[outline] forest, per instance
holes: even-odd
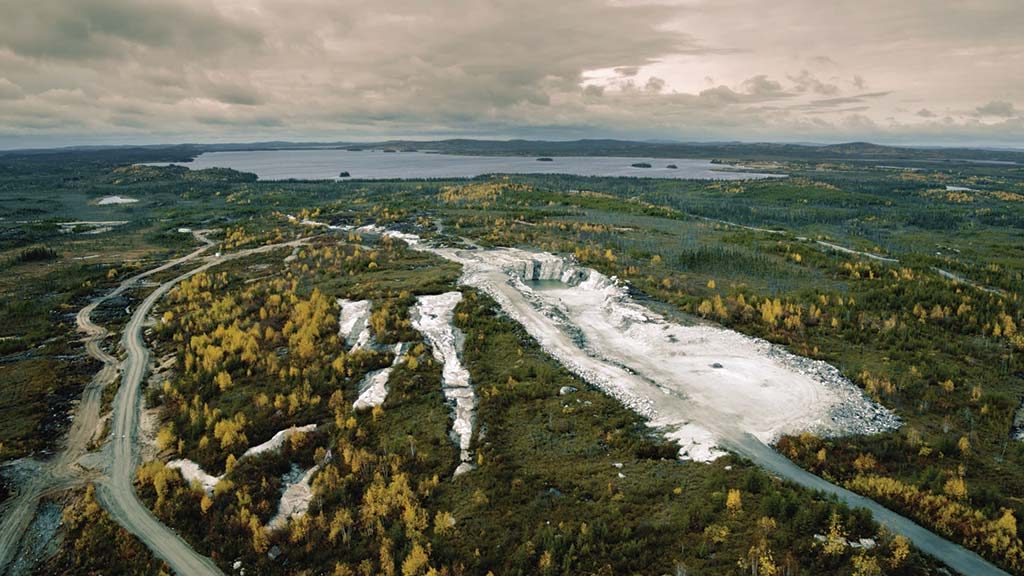
[[[74,326],[75,311],[120,280],[192,249],[194,240],[179,229],[216,229],[217,250],[225,252],[308,236],[305,246],[233,260],[182,282],[158,303],[147,342],[161,370],[144,392],[144,408],[156,421],[135,486],[155,515],[230,574],[236,563],[251,574],[934,574],[938,564],[862,512],[773,477],[735,455],[708,464],[678,461],[675,447],[629,410],[558,365],[486,295],[458,285],[459,267],[359,226],[378,224],[451,245],[512,246],[560,253],[628,284],[631,294],[664,314],[717,324],[783,345],[797,354],[827,361],[902,420],[901,429],[873,436],[779,438],[775,449],[810,472],[863,494],[1014,573],[1024,573],[1024,551],[1016,524],[1024,515],[1024,444],[1013,438],[1024,389],[1024,172],[1014,167],[907,160],[893,169],[862,160],[747,151],[748,161],[770,160],[788,175],[782,180],[728,182],[532,176],[422,181],[266,182],[237,172],[136,165],[143,161],[178,160],[188,149],[65,153],[57,164],[32,155],[0,157],[0,246],[0,381],[4,394],[1,458],[42,457],[56,449],[77,395],[96,367],[84,357]],[[156,574],[165,568],[103,513],[88,483],[57,498],[64,508],[63,544],[46,565],[67,574],[96,574],[108,560],[126,574]],[[453,478],[459,458],[441,385],[442,367],[412,322],[418,296],[461,291],[453,322],[464,337],[462,356],[478,399],[473,436],[475,470]],[[338,331],[344,301],[369,301],[368,345],[354,346]],[[282,524],[274,522],[282,492],[310,469],[308,510]],[[94,319],[115,331],[149,288],[144,284],[98,310]],[[390,366],[387,398],[372,410],[352,408],[365,378]],[[173,463],[186,458],[216,479],[211,487],[188,481]],[[316,424],[266,452],[246,454],[282,430]],[[60,225],[72,221],[123,222],[98,233]],[[140,199],[134,204],[99,207],[96,199],[114,194]],[[304,217],[352,229],[332,230],[302,225]]]

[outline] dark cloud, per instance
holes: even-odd
[[[880,98],[892,93],[888,91],[880,92],[864,93],[851,96],[812,100],[808,105],[812,107],[834,107],[862,103],[868,100]]]
[[[991,101],[983,105],[976,108],[975,115],[980,116],[989,116],[1006,118],[1015,117],[1018,113],[1013,103],[999,100],[997,101]]]
[[[823,82],[807,70],[802,70],[798,75],[789,75],[788,78],[794,85],[795,90],[799,92],[809,92],[826,96],[832,96],[839,93],[839,88],[834,84]]]
[[[790,0],[765,10],[760,0],[593,0],[447,1],[395,0],[4,0],[0,18],[0,135],[7,139],[39,135],[115,139],[119,136],[156,139],[339,138],[403,135],[632,136],[759,138],[842,138],[859,134],[940,134],[934,124],[949,132],[1020,140],[1019,112],[1012,103],[1024,99],[1024,41],[1018,31],[1024,7],[1011,0],[971,0],[936,9],[926,0],[871,0],[821,9],[813,0]],[[962,110],[947,122],[921,111]]]
[[[223,18],[212,2],[176,2],[169,0],[140,1],[96,0],[12,0],[4,3],[4,16],[0,21],[0,45],[19,55],[34,58],[51,58],[71,60],[120,58],[127,51],[142,49],[173,52],[176,57],[205,56],[225,50],[251,48],[260,42],[261,35],[257,30]]]
[[[831,109],[817,110],[811,109],[803,111],[804,114],[816,115],[829,114],[839,114],[859,112],[865,112],[871,110],[870,106],[855,106],[851,107],[836,109]]]
[[[697,96],[696,100],[705,103],[714,107],[720,107],[727,104],[734,104],[746,101],[746,95],[736,92],[727,86],[721,85],[716,87],[703,90]]]
[[[649,92],[655,93],[659,93],[663,91],[666,83],[663,79],[657,77],[652,76],[648,80],[645,85],[645,90]]]
[[[786,97],[792,95],[784,91],[780,83],[770,79],[765,75],[759,75],[746,79],[742,84],[743,90],[749,95],[761,98],[771,98]]]
[[[272,127],[278,127],[283,125],[281,119],[275,117],[242,115],[236,116],[212,115],[197,115],[195,119],[199,122],[206,125],[221,126],[242,126],[244,127],[255,126],[263,128]]]
[[[863,114],[857,113],[853,113],[846,116],[842,119],[841,126],[848,130],[859,133],[868,133],[878,130],[878,125],[871,118]]]
[[[236,82],[230,80],[222,82],[214,80],[206,92],[213,98],[223,103],[244,106],[256,106],[267,101],[254,86],[248,84]]]

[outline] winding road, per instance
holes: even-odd
[[[120,295],[143,279],[197,258],[215,244],[205,236],[210,231],[194,231],[194,236],[204,245],[189,254],[169,261],[160,266],[127,278],[111,291],[94,299],[76,314],[76,324],[79,331],[85,334],[84,344],[88,354],[102,363],[102,368],[83,389],[82,397],[61,451],[48,461],[41,464],[39,470],[25,483],[19,486],[16,495],[6,502],[0,513],[0,572],[6,569],[17,553],[23,535],[35,516],[40,500],[45,496],[71,488],[91,477],[77,462],[87,451],[88,444],[97,431],[104,389],[116,378],[119,360],[103,350],[101,344],[108,334],[107,330],[91,321],[91,315],[98,306],[107,300]]]
[[[126,355],[122,367],[122,380],[113,405],[111,442],[103,452],[104,475],[92,473],[78,465],[98,427],[103,389],[116,378],[119,361],[99,346],[108,332],[91,321],[91,314],[101,303],[124,292],[145,278],[198,258],[214,244],[198,231],[195,236],[205,244],[191,253],[125,280],[111,292],[94,300],[80,311],[76,319],[79,329],[86,334],[85,345],[89,354],[102,362],[103,367],[86,387],[62,451],[41,468],[0,511],[0,572],[10,564],[43,496],[65,490],[88,480],[95,480],[100,501],[112,518],[136,536],[175,572],[182,575],[223,574],[212,560],[198,553],[170,528],[160,522],[138,498],[133,482],[138,459],[137,442],[141,387],[147,372],[149,353],[142,336],[145,323],[156,302],[182,281],[227,261],[282,248],[301,246],[309,237],[206,258],[203,264],[162,283],[137,306],[124,329],[122,342]],[[871,510],[875,519],[895,533],[905,535],[921,550],[965,575],[1003,576],[1007,573],[968,550],[943,538],[871,500],[833,484],[804,470],[749,434],[730,428],[715,428],[724,446],[749,459],[770,472],[807,488],[832,495],[852,506]],[[597,359],[578,348],[577,360],[591,364]],[[417,246],[452,260],[453,254]]]
[[[35,516],[41,499],[91,480],[97,484],[99,500],[112,518],[136,536],[179,575],[223,574],[210,559],[197,553],[170,528],[162,524],[138,498],[132,483],[138,458],[135,441],[137,437],[141,385],[147,371],[149,352],[142,338],[145,321],[156,302],[180,282],[219,264],[251,255],[304,244],[309,238],[262,246],[225,255],[208,257],[204,264],[161,284],[137,306],[124,329],[122,341],[127,356],[123,363],[100,347],[109,332],[91,321],[92,312],[106,300],[118,296],[148,277],[196,259],[215,244],[204,235],[209,231],[198,231],[193,234],[204,245],[190,253],[124,280],[112,291],[95,299],[80,310],[76,317],[77,328],[86,334],[85,345],[88,354],[102,363],[102,367],[86,387],[62,450],[38,470],[0,510],[0,572],[5,571],[14,559],[24,535]],[[122,381],[113,405],[111,443],[101,451],[103,474],[83,468],[80,463],[99,425],[103,391],[117,377],[118,368],[122,368]]]
[[[856,256],[860,256],[883,263],[895,265],[900,264],[900,259],[889,257],[869,252],[861,251],[837,244],[820,240],[814,240],[801,236],[794,236],[795,240],[803,242],[812,241],[818,245],[834,251]],[[1005,295],[1007,291],[981,284],[949,271],[936,267],[930,268],[940,276],[951,281],[969,286],[980,291],[996,295]],[[790,233],[784,230],[770,229],[745,225],[725,220],[711,218],[683,212],[687,215],[701,220],[751,231],[776,235],[787,235]]]
[[[112,420],[112,437],[107,475],[97,482],[99,500],[115,521],[139,538],[155,555],[163,560],[178,574],[192,576],[223,574],[211,560],[199,554],[171,529],[160,522],[138,498],[133,481],[138,458],[137,441],[141,385],[147,371],[149,352],[142,337],[145,321],[156,302],[180,282],[225,262],[251,255],[304,244],[308,237],[292,241],[262,246],[207,259],[206,263],[163,283],[150,293],[135,310],[123,334],[122,343],[127,355],[123,364],[122,381],[114,401]]]

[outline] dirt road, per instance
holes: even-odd
[[[90,477],[77,464],[93,436],[99,422],[103,391],[116,377],[119,363],[117,359],[102,349],[101,344],[107,334],[106,329],[91,322],[91,314],[104,301],[120,295],[146,278],[197,258],[214,244],[205,235],[210,231],[197,231],[193,234],[204,245],[189,254],[169,261],[160,266],[125,279],[112,291],[95,299],[79,311],[76,317],[77,329],[85,334],[84,342],[87,353],[102,363],[102,368],[85,387],[71,427],[65,439],[63,448],[49,461],[42,463],[38,471],[24,484],[18,487],[17,494],[6,503],[0,513],[0,571],[4,570],[15,557],[23,535],[35,516],[41,498],[73,487]]]
[[[100,304],[136,286],[140,280],[197,259],[214,244],[204,235],[209,231],[195,231],[194,236],[204,244],[191,253],[124,280],[112,291],[95,299],[79,311],[76,317],[77,328],[86,335],[85,346],[88,354],[102,363],[102,367],[86,387],[61,451],[50,460],[41,464],[38,470],[0,510],[0,572],[4,571],[15,557],[25,532],[35,516],[41,498],[69,489],[91,480],[97,481],[99,499],[113,518],[138,537],[179,574],[221,574],[213,562],[197,553],[169,528],[160,523],[137,498],[132,481],[137,460],[134,442],[137,436],[140,387],[146,372],[149,353],[142,340],[143,324],[156,301],[182,280],[225,262],[250,255],[303,244],[308,238],[241,251],[219,257],[208,257],[206,263],[158,286],[135,310],[125,328],[121,343],[128,354],[123,364],[100,347],[109,332],[91,321],[91,315]],[[116,378],[119,368],[123,369],[121,386],[115,399],[111,442],[100,455],[105,475],[84,469],[78,464],[99,425],[103,391]]]
[[[192,576],[222,573],[210,559],[197,553],[171,529],[160,522],[138,498],[133,482],[138,459],[137,441],[141,386],[147,371],[149,352],[142,338],[144,324],[155,303],[181,281],[228,261],[260,253],[304,244],[308,238],[283,243],[263,246],[207,259],[206,263],[163,283],[150,293],[135,310],[123,334],[122,343],[127,355],[123,365],[121,385],[114,400],[112,420],[112,435],[106,476],[98,481],[98,495],[101,503],[116,521],[136,536],[157,556],[162,559],[178,574]]]
[[[576,337],[570,336],[560,323],[537,308],[536,295],[527,296],[499,269],[482,264],[495,258],[470,251],[427,247],[421,244],[414,244],[414,248],[426,250],[465,266],[461,282],[487,292],[508,315],[523,325],[526,330],[545,350],[569,369],[650,419],[653,426],[669,426],[692,422],[712,432],[718,445],[749,459],[772,474],[810,489],[833,495],[851,506],[870,510],[876,520],[897,534],[902,534],[921,550],[962,574],[973,576],[1008,576],[1005,572],[966,548],[947,540],[871,500],[829,482],[802,469],[742,428],[734,414],[719,412],[714,405],[696,406],[694,400],[673,387],[663,385],[664,379],[658,377],[662,368],[657,358],[649,358],[643,354],[631,354],[628,370],[624,368],[622,357],[606,358],[580,343],[579,337],[586,334],[585,328],[575,324],[571,327]],[[560,318],[564,323],[571,317]]]
[[[850,506],[869,510],[876,521],[885,526],[893,533],[904,535],[921,551],[934,557],[961,574],[972,576],[1010,576],[1007,573],[968,549],[947,540],[871,500],[829,482],[806,471],[750,435],[735,435],[727,439],[728,447],[775,475],[810,489],[833,495]]]

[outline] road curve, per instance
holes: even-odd
[[[514,287],[509,282],[504,272],[489,275],[478,272],[467,275],[465,270],[460,281],[488,293],[508,315],[521,324],[547,351],[571,371],[600,387],[601,380],[629,381],[633,391],[645,391],[641,396],[654,399],[659,409],[679,422],[692,421],[714,433],[720,444],[773,474],[807,488],[835,496],[850,506],[870,510],[877,521],[894,533],[903,535],[921,550],[966,576],[1009,576],[1006,572],[969,550],[926,529],[870,499],[831,483],[801,468],[753,436],[735,426],[730,416],[717,413],[711,406],[701,406],[698,414],[691,401],[664,388],[652,388],[651,383],[634,371],[623,371],[619,365],[586,350],[543,314]],[[471,262],[460,255],[459,250],[436,248],[415,242],[414,249],[427,251],[465,266]]]
[[[834,496],[851,507],[869,510],[876,521],[888,528],[891,532],[905,536],[921,551],[937,559],[951,568],[967,576],[1009,576],[1009,574],[970,550],[943,538],[870,499],[831,483],[801,468],[768,446],[748,434],[734,434],[724,439],[724,444],[733,451],[749,459],[769,472],[806,488]]]
[[[204,244],[189,254],[169,261],[157,267],[127,278],[111,291],[94,299],[76,314],[77,329],[85,334],[84,344],[88,354],[102,363],[102,368],[85,387],[62,449],[50,460],[41,464],[40,469],[24,484],[17,487],[17,494],[5,503],[0,512],[0,573],[4,570],[14,558],[26,530],[34,518],[40,501],[43,496],[68,489],[80,483],[85,477],[76,465],[80,457],[85,454],[99,422],[103,391],[116,378],[119,361],[101,348],[101,344],[108,331],[92,322],[91,314],[103,302],[121,294],[145,278],[189,261],[199,256],[214,244],[204,235],[209,231],[195,231],[194,236]]]
[[[133,482],[137,463],[136,440],[140,408],[139,399],[142,381],[146,375],[149,353],[142,336],[145,321],[156,302],[180,282],[215,266],[234,259],[286,247],[294,247],[304,244],[309,238],[263,246],[207,259],[206,263],[163,283],[150,293],[134,311],[123,333],[122,344],[127,354],[123,364],[122,381],[114,401],[112,420],[112,436],[107,477],[97,482],[99,501],[115,520],[136,536],[158,557],[165,561],[175,572],[184,576],[218,575],[222,573],[212,560],[199,554],[171,529],[160,522],[138,498]]]

